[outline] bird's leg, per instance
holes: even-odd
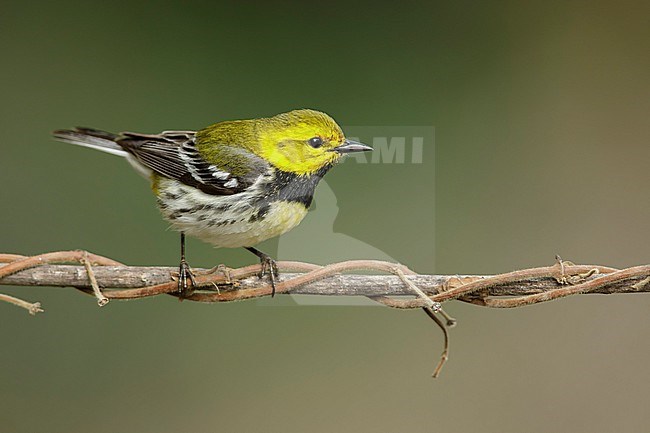
[[[178,291],[181,298],[185,297],[191,294],[196,286],[196,282],[192,271],[190,267],[185,258],[185,235],[182,231],[180,236],[181,246],[181,256],[179,268],[178,287]],[[188,285],[188,277],[191,283],[191,289]]]
[[[279,275],[278,267],[277,266],[276,261],[266,254],[253,247],[244,247],[249,251],[258,256],[260,260],[261,268],[260,278],[264,277],[268,273],[272,288],[272,292],[271,296],[273,297],[275,293],[276,288],[275,284],[275,280]]]

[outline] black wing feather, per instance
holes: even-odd
[[[126,132],[114,141],[130,153],[142,164],[162,176],[177,180],[187,185],[197,188],[206,193],[214,195],[232,195],[243,191],[249,187],[262,175],[267,172],[269,165],[262,159],[242,149],[230,148],[236,151],[240,157],[245,153],[251,169],[244,175],[235,176],[230,171],[227,162],[218,167],[204,160],[195,145],[195,133],[190,131],[167,131],[157,135],[149,135]],[[223,149],[228,149],[224,144]]]

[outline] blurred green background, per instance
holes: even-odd
[[[425,148],[423,165],[344,163],[326,177],[339,209],[333,228],[310,216],[283,254],[336,262],[342,251],[309,240],[319,234],[345,235],[419,271],[455,274],[496,273],[552,263],[555,253],[575,262],[625,267],[650,262],[648,245],[650,162],[650,37],[647,2],[331,2],[64,2],[2,2],[0,13],[0,124],[2,133],[0,167],[0,252],[29,254],[80,247],[131,264],[178,264],[177,237],[159,217],[146,183],[120,158],[51,141],[50,130],[81,124],[112,130],[197,129],[219,120],[265,116],[305,106],[328,112],[344,126],[434,126],[437,146]],[[356,307],[266,307],[267,303],[202,305],[165,298],[111,303],[100,310],[93,299],[69,289],[1,288],[5,292],[43,303],[46,312],[34,318],[14,307],[0,304],[0,433],[9,432],[357,432],[444,432],[648,431],[650,295],[583,296],[516,310],[495,311],[453,302],[446,307],[460,322],[452,332],[451,358],[438,381],[429,377],[441,349],[441,337],[422,312]],[[219,250],[190,239],[189,259],[192,266],[241,265],[255,262],[245,250]],[[275,240],[265,250],[278,250]]]

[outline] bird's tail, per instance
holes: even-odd
[[[90,128],[78,127],[72,130],[57,130],[53,132],[53,136],[58,140],[69,143],[86,147],[91,148],[119,156],[125,157],[129,154],[114,141],[118,139],[118,135],[108,132]]]

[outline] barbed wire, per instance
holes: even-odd
[[[447,315],[440,305],[447,301],[456,300],[490,308],[512,308],[553,300],[572,295],[590,293],[608,294],[650,292],[650,264],[622,269],[596,265],[575,265],[556,256],[555,265],[533,268],[495,275],[421,275],[400,264],[374,260],[351,260],[323,266],[300,262],[288,261],[277,261],[281,273],[276,283],[275,294],[304,294],[330,296],[364,296],[388,307],[403,309],[422,308],[443,331],[445,339],[444,351],[433,375],[437,376],[448,356],[448,327],[455,325],[455,320]],[[72,287],[95,296],[99,305],[104,306],[112,299],[136,299],[166,294],[176,296],[178,268],[128,266],[106,257],[80,250],[51,252],[34,256],[0,253],[0,285]],[[194,269],[196,285],[191,293],[184,296],[181,300],[212,303],[236,301],[271,296],[273,289],[267,281],[258,277],[261,270],[259,264],[233,269],[221,265],[211,269]],[[39,302],[32,303],[10,295],[0,294],[0,300],[24,308],[33,315],[44,310]],[[359,275],[360,271],[376,273]]]

